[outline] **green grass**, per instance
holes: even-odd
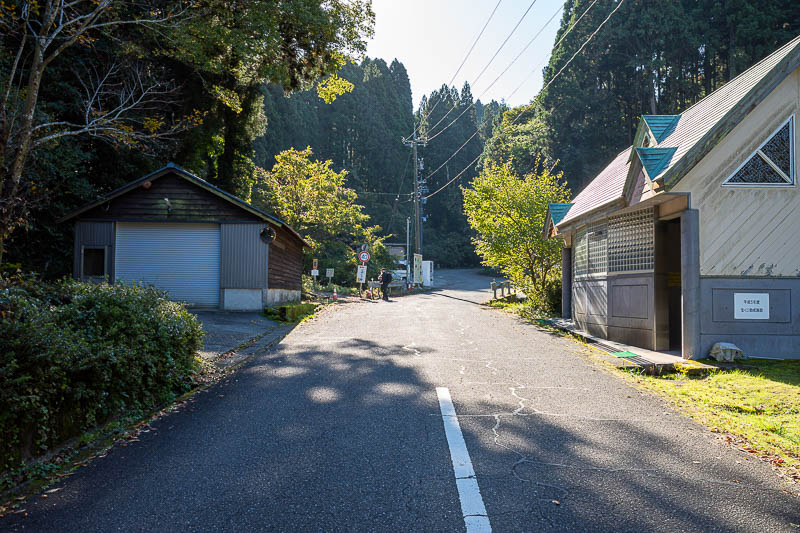
[[[547,312],[533,305],[527,300],[519,300],[515,301],[503,300],[491,300],[487,305],[491,307],[515,314],[527,320],[535,322],[542,319],[551,318],[556,315]]]
[[[735,435],[734,443],[751,452],[769,459],[776,466],[788,467],[797,480],[800,474],[800,361],[777,361],[749,360],[745,362],[756,369],[718,370],[706,376],[695,377],[680,373],[674,373],[657,376],[636,375],[632,378],[642,387],[667,397],[678,407],[703,424],[717,431]]]
[[[312,315],[321,304],[315,303],[292,303],[274,307],[266,307],[262,315],[274,321],[293,322],[297,322],[310,315]]]

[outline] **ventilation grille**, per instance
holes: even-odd
[[[648,209],[611,217],[608,223],[608,272],[624,272],[644,270],[652,270],[654,266],[654,209]]]
[[[793,160],[794,151],[793,147],[794,121],[794,116],[792,116],[757,149],[725,182],[726,185],[758,186],[783,185],[790,185],[794,183]]]

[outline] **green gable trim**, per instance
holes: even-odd
[[[681,115],[642,115],[642,120],[647,126],[653,136],[656,143],[660,143],[670,135],[674,130]]]
[[[542,235],[544,239],[549,239],[551,228],[555,228],[560,221],[564,219],[573,204],[574,203],[549,203],[546,217],[544,225],[542,229]]]
[[[550,213],[553,224],[556,225],[564,218],[573,204],[571,203],[549,203],[549,209]]]
[[[654,180],[662,171],[668,167],[672,157],[678,148],[673,147],[665,148],[657,147],[637,147],[635,150],[649,179]]]

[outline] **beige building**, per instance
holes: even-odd
[[[563,315],[584,330],[601,337],[653,350],[679,350],[684,358],[703,358],[716,342],[733,342],[751,356],[800,358],[800,193],[798,189],[796,121],[800,106],[800,36],[678,115],[643,115],[633,145],[620,153],[570,204],[551,204],[545,234],[563,239]]]

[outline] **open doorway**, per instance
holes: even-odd
[[[681,228],[680,217],[667,220],[661,220],[657,223],[656,240],[655,291],[656,325],[656,349],[663,351],[675,351],[680,354],[682,341],[681,278]]]
[[[669,248],[673,253],[668,254],[667,286],[669,313],[669,349],[681,351],[682,342],[682,294],[681,271],[681,234],[680,217],[667,222],[667,239]]]

